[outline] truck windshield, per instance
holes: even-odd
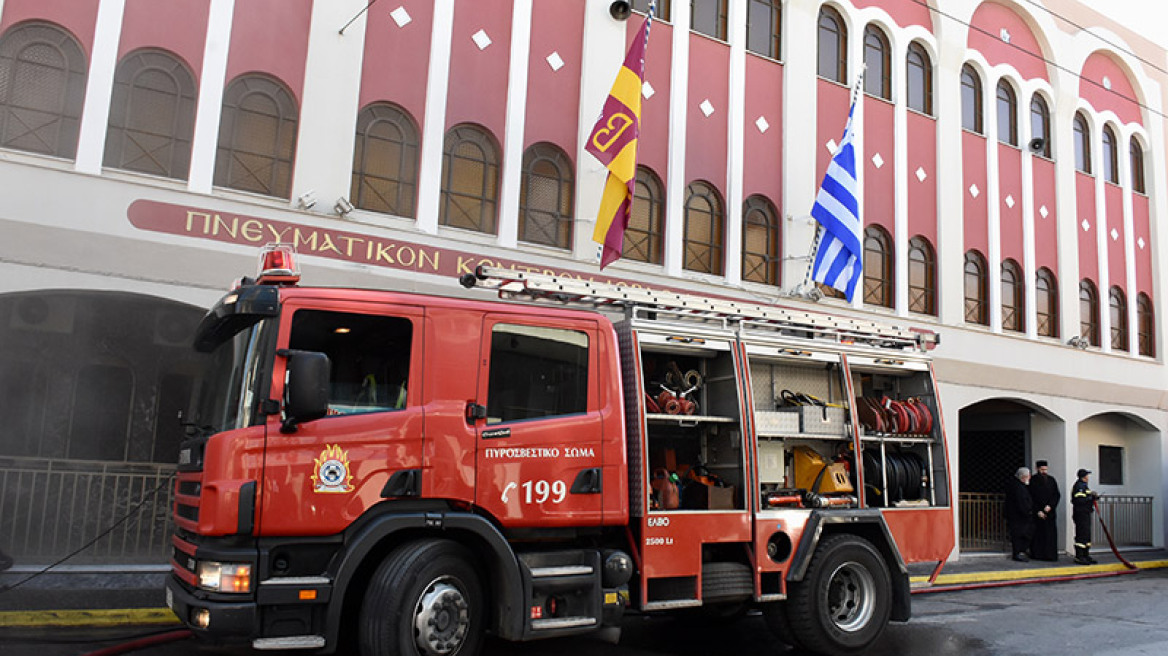
[[[217,347],[211,354],[211,360],[204,374],[194,408],[193,422],[202,434],[210,434],[250,425],[255,415],[255,404],[262,378],[260,374],[263,367],[265,349],[261,347],[268,322],[262,321],[237,334]]]

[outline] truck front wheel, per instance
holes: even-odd
[[[361,608],[360,629],[361,652],[363,656],[409,655],[414,656],[474,656],[481,646],[485,619],[482,585],[478,574],[471,564],[472,556],[466,548],[456,543],[443,540],[424,540],[405,544],[395,549],[379,567],[370,582]]]
[[[863,651],[881,635],[888,622],[891,609],[891,579],[883,558],[871,543],[857,536],[840,534],[827,537],[818,546],[803,581],[791,586],[787,607],[790,628],[800,643],[810,651],[828,654],[855,654]]]

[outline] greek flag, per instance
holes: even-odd
[[[813,262],[812,279],[844,292],[850,303],[863,273],[862,227],[859,206],[853,126],[853,116],[857,100],[854,93],[843,137],[829,164],[811,212],[812,217],[819,223],[819,240]]]

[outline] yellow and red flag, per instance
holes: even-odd
[[[593,236],[594,241],[603,245],[600,265],[601,269],[619,258],[622,252],[624,233],[627,227],[633,201],[641,107],[641,94],[644,77],[644,59],[655,3],[653,3],[638,35],[631,45],[601,114],[590,135],[585,148],[609,170]]]

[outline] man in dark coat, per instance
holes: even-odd
[[[1088,478],[1092,471],[1085,469],[1078,469],[1077,478],[1072,490],[1072,518],[1075,529],[1074,538],[1075,554],[1074,563],[1082,565],[1094,564],[1098,562],[1090,556],[1092,532],[1092,521],[1095,501],[1099,495],[1089,488]]]
[[[1011,541],[1011,553],[1014,560],[1026,563],[1029,559],[1026,552],[1030,546],[1034,531],[1034,517],[1033,506],[1029,488],[1030,470],[1021,466],[1007,484],[1005,503],[1005,515],[1007,526]]]
[[[1036,471],[1030,480],[1029,489],[1035,514],[1035,530],[1030,549],[1030,556],[1037,560],[1058,561],[1058,539],[1056,515],[1061,495],[1057,481],[1048,474],[1048,462],[1039,459],[1036,463]]]

